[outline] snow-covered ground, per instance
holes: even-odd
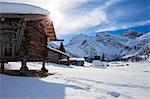
[[[50,71],[48,72],[55,73],[55,75],[51,75],[45,78],[25,77],[19,77],[11,76],[0,74],[0,99],[149,99],[150,97],[150,63],[143,62],[137,63],[110,62],[112,63],[109,63],[109,67],[106,69],[95,68],[89,67],[78,67],[72,66],[68,67],[64,65],[59,65],[50,63],[46,66],[49,70]],[[29,68],[32,69],[39,69],[41,68],[41,64],[39,63],[28,63]],[[10,63],[6,66],[13,69],[19,69],[20,63]],[[126,65],[129,64],[129,66]]]

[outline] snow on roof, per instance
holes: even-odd
[[[130,54],[123,57],[123,59],[135,56],[139,53],[133,53],[135,54]]]
[[[47,46],[49,49],[62,54],[67,56],[70,57],[68,54],[61,51],[57,49],[53,48],[49,46]]]
[[[69,61],[66,59],[60,59],[62,60],[58,60],[61,61]]]
[[[150,55],[147,59],[148,62],[150,62]]]
[[[85,61],[85,59],[83,58],[69,58],[70,61]],[[60,59],[62,60],[58,60],[61,61],[69,61],[66,59]]]
[[[92,63],[96,66],[101,65],[105,65],[99,60],[93,60],[93,62]]]
[[[74,61],[85,61],[85,59],[83,58],[69,58],[69,60]]]
[[[0,2],[0,13],[5,13],[3,14],[7,13],[20,14],[41,14],[48,15],[49,13],[50,12],[42,8],[35,6],[27,4],[13,3],[4,2]]]

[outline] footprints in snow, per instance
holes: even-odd
[[[112,91],[107,93],[108,94],[109,94],[114,97],[119,97],[120,95],[120,93]]]

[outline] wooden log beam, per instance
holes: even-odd
[[[21,18],[26,17],[22,14],[16,14],[18,13],[14,14],[16,13],[12,14],[8,13],[3,14],[1,13],[0,17],[3,18]]]
[[[42,66],[41,71],[44,72],[48,72],[48,71],[45,66],[45,62],[46,61],[42,62]]]
[[[2,60],[1,65],[1,71],[4,72],[4,62]]]
[[[24,35],[24,31],[26,26],[26,21],[24,21],[21,27],[21,29],[18,34],[17,37],[18,38],[17,41],[16,48],[16,52],[19,52],[19,49],[21,45],[22,40]]]
[[[48,41],[64,41],[64,39],[55,39],[55,36],[54,38],[50,37],[52,38],[48,37]]]
[[[17,26],[13,26],[9,25],[1,24],[0,29],[17,29],[18,27]]]
[[[34,14],[30,15],[26,15],[24,19],[26,20],[24,21],[28,21],[32,20],[33,21],[46,19],[48,18],[46,15]]]
[[[26,64],[26,59],[25,56],[22,60],[21,64],[22,64],[20,69],[20,73],[23,74],[27,74],[29,70]]]
[[[1,34],[1,35],[7,33],[16,33],[17,35],[17,32],[10,30],[3,30]]]
[[[26,31],[27,32],[29,32],[28,35],[33,35],[33,33],[35,37],[41,37],[45,34],[39,31],[33,27],[31,26],[27,26]]]

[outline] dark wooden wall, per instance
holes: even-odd
[[[48,54],[47,43],[47,36],[46,36],[42,26],[38,20],[36,21],[28,21],[27,24],[24,34],[25,34],[24,37],[24,41],[23,39],[22,45],[20,49],[20,51],[21,51],[25,52],[23,53],[24,55],[22,56],[26,56],[28,61],[41,61],[45,60],[46,62]]]
[[[55,63],[59,63],[60,58],[61,59],[66,59],[70,57],[65,55],[64,55],[60,53],[53,51],[49,49],[48,54],[48,61],[51,62]]]

